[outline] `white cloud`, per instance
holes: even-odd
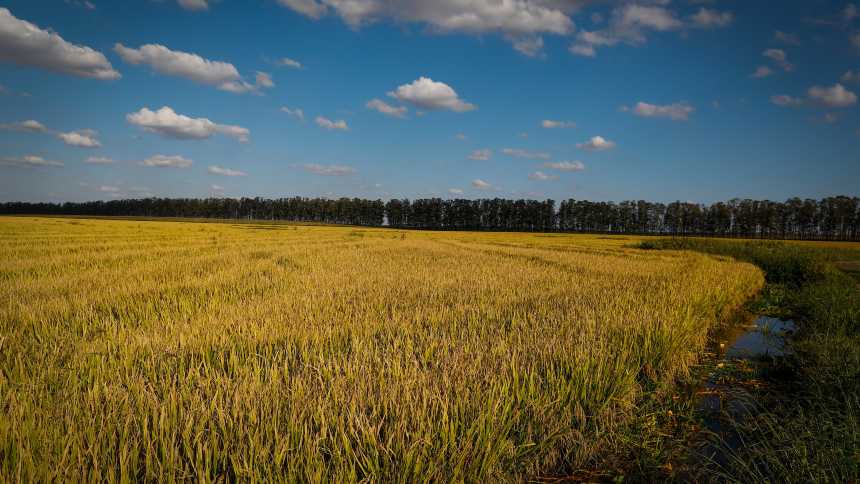
[[[464,190],[457,188],[450,188],[447,190],[449,194],[454,195],[460,196],[464,195]]]
[[[325,129],[330,130],[337,130],[348,131],[349,128],[346,122],[342,120],[333,121],[329,119],[322,116],[317,116],[315,119],[316,124]]]
[[[471,186],[476,189],[481,190],[488,190],[493,189],[493,186],[487,182],[483,180],[479,179],[476,179],[471,182]]]
[[[696,109],[687,103],[683,102],[674,103],[669,105],[656,105],[643,102],[638,102],[632,109],[624,106],[621,111],[629,111],[638,116],[642,117],[665,118],[675,121],[687,121],[691,113]]]
[[[349,25],[355,28],[374,21],[388,19],[398,22],[428,23],[432,30],[440,33],[455,32],[475,33],[498,32],[509,34],[526,34],[549,33],[565,35],[573,31],[574,25],[568,15],[579,7],[579,2],[545,0],[537,1],[509,0],[436,0],[429,2],[425,0],[278,0],[278,3],[314,19],[319,19],[331,9]]]
[[[277,65],[297,69],[303,69],[304,67],[300,62],[290,58],[284,57],[275,62]]]
[[[545,120],[544,120],[541,122],[541,126],[546,129],[571,128],[575,128],[577,123],[570,121]]]
[[[852,3],[848,3],[842,12],[842,16],[845,22],[850,22],[856,18],[860,17],[860,10],[857,6]]]
[[[305,120],[305,116],[303,110],[299,108],[294,108],[292,109],[287,106],[283,106],[280,110],[286,113],[291,116],[303,121]]]
[[[169,106],[165,106],[154,112],[145,107],[135,113],[131,113],[126,116],[127,121],[149,132],[157,133],[163,136],[178,139],[206,139],[217,133],[235,138],[240,142],[248,142],[250,131],[243,127],[219,124],[205,118],[193,118],[176,113]]]
[[[461,100],[455,90],[443,82],[437,82],[423,76],[409,84],[401,85],[394,91],[388,93],[388,95],[402,102],[407,102],[424,109],[433,110],[445,109],[457,112],[464,112],[474,110],[477,106]]]
[[[156,155],[144,160],[141,164],[145,166],[152,167],[189,168],[193,163],[193,161],[178,155],[170,156],[160,155]]]
[[[320,18],[327,13],[327,7],[321,3],[320,3],[315,0],[277,0],[280,5],[288,7],[297,12],[316,20]]]
[[[613,9],[606,28],[595,31],[583,31],[578,34],[575,42],[570,45],[569,50],[572,54],[588,57],[596,57],[596,47],[611,47],[622,43],[634,46],[645,44],[649,32],[661,32],[676,31],[687,28],[713,28],[724,27],[732,23],[734,16],[728,12],[719,12],[702,8],[686,22],[682,20],[671,10],[666,7],[671,2],[664,0],[659,0],[641,4],[628,1]]]
[[[529,57],[541,57],[544,44],[543,38],[540,36],[526,35],[528,36],[517,36],[519,37],[509,36],[508,38],[511,42],[515,50]]]
[[[328,176],[344,176],[356,173],[355,169],[349,166],[341,165],[324,165],[313,163],[301,165],[304,170],[314,174]]]
[[[578,161],[562,161],[560,162],[548,162],[543,164],[542,167],[566,172],[574,172],[581,171],[585,170],[585,166],[582,162]]]
[[[529,180],[542,181],[549,181],[558,179],[558,175],[552,175],[546,174],[540,171],[536,171],[528,176]]]
[[[860,70],[854,71],[848,70],[841,78],[841,82],[851,82],[860,83]]]
[[[694,25],[701,28],[710,28],[725,27],[733,23],[734,17],[731,12],[721,12],[702,7],[691,19]]]
[[[839,121],[840,117],[841,116],[837,113],[825,113],[822,118],[822,121],[827,124],[834,124]]]
[[[778,49],[767,49],[761,54],[765,57],[770,59],[785,71],[789,72],[794,70],[794,66],[787,59],[787,55],[784,50]]]
[[[829,107],[840,108],[848,107],[857,103],[857,96],[838,83],[833,86],[829,87],[812,86],[808,91],[808,96],[815,102]]]
[[[471,160],[482,161],[486,161],[492,158],[492,151],[489,149],[481,149],[473,151],[468,158]]]
[[[183,8],[187,10],[194,11],[203,11],[208,10],[209,6],[208,4],[208,0],[178,0],[178,4]]]
[[[91,2],[87,0],[64,0],[65,3],[77,7],[83,8],[87,10],[95,10],[96,6]]]
[[[275,86],[275,85],[270,74],[263,72],[257,71],[255,77],[256,85],[265,88],[271,88]]]
[[[551,154],[544,152],[534,152],[522,149],[504,148],[502,151],[504,154],[512,157],[528,159],[551,159]]]
[[[802,44],[796,35],[777,30],[774,35],[774,39],[778,42],[788,45],[798,46]]]
[[[0,165],[5,165],[27,167],[60,167],[64,166],[63,162],[47,160],[39,156],[31,155],[20,157],[0,157]]]
[[[247,176],[247,173],[237,170],[230,169],[222,167],[215,165],[213,165],[208,167],[207,171],[211,174],[213,174],[231,177],[243,176]]]
[[[612,149],[616,147],[616,143],[611,141],[607,140],[600,136],[595,136],[586,142],[577,144],[577,148],[584,150],[591,151],[603,151]]]
[[[396,107],[388,104],[381,100],[375,98],[365,104],[368,109],[374,110],[392,117],[404,118],[408,110],[406,107],[400,106]]]
[[[40,122],[33,120],[26,120],[18,122],[0,124],[0,130],[5,131],[27,132],[32,133],[41,133],[48,132],[48,129]]]
[[[114,186],[103,185],[99,186],[98,190],[105,193],[115,193],[120,192],[120,188],[115,186]]]
[[[66,145],[84,148],[98,148],[102,146],[100,142],[96,138],[96,133],[90,130],[82,130],[65,133],[57,133],[57,137],[65,143]]]
[[[172,50],[160,44],[149,44],[143,45],[136,49],[116,43],[113,50],[126,62],[135,65],[146,64],[155,71],[165,75],[184,78],[200,84],[213,86],[221,90],[239,94],[250,92],[257,92],[260,87],[268,88],[274,86],[269,75],[264,73],[262,77],[257,75],[257,84],[251,84],[243,80],[237,69],[233,64],[225,62],[208,60],[196,54]]]
[[[573,54],[582,56],[587,57],[596,57],[596,50],[593,45],[581,43],[577,43],[570,45],[569,50]]]
[[[76,45],[66,41],[55,32],[41,29],[34,24],[17,18],[6,8],[0,8],[0,61],[26,66],[40,68],[55,72],[76,76],[104,80],[118,80],[121,76],[102,53],[88,47]]]
[[[773,72],[771,68],[767,66],[759,66],[756,70],[750,77],[755,78],[764,78],[769,76],[773,74]]]
[[[113,164],[114,160],[108,157],[95,157],[91,156],[86,159],[83,163],[100,165]]]
[[[467,136],[463,133],[459,133],[454,137],[458,140],[462,141],[467,139]]]
[[[804,103],[802,99],[786,95],[775,95],[771,97],[771,102],[777,106],[788,107],[795,107],[800,106]]]

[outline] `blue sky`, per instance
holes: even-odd
[[[57,201],[156,196],[231,196],[488,197],[712,202],[737,197],[784,199],[791,196],[857,195],[860,184],[860,119],[856,92],[860,91],[860,5],[818,0],[783,1],[681,0],[598,1],[578,0],[89,0],[0,1],[0,200]]]

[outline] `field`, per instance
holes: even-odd
[[[154,480],[427,481],[517,480],[593,468],[623,447],[621,429],[638,415],[641,404],[687,373],[705,348],[708,332],[764,286],[763,272],[750,264],[689,252],[639,250],[636,239],[575,235],[414,232],[344,227],[0,217],[0,480]]]

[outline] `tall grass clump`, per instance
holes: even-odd
[[[765,271],[768,283],[758,307],[780,316],[795,319],[798,329],[789,341],[792,352],[768,370],[771,385],[759,397],[759,407],[750,418],[735,423],[741,446],[725,446],[729,462],[717,470],[716,476],[742,482],[759,481],[784,482],[852,482],[860,479],[860,294],[856,281],[833,265],[834,258],[845,258],[845,252],[834,255],[821,248],[774,242],[747,242],[694,239],[666,239],[647,242],[644,248],[694,251],[727,256],[756,264]],[[854,253],[849,257],[860,258],[860,254]]]
[[[411,232],[384,230],[302,226],[287,230],[259,230],[259,225],[37,218],[0,218],[0,481],[105,481],[478,482],[518,481],[597,468],[623,452],[624,427],[641,415],[650,396],[690,371],[706,344],[708,331],[726,311],[740,306],[764,286],[763,273],[752,265],[695,254],[645,252],[588,236]],[[655,438],[661,430],[651,427],[640,438]]]

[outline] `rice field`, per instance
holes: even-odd
[[[577,235],[414,232],[349,227],[0,217],[0,481],[258,480],[312,482],[458,482],[515,481],[592,467],[616,449],[619,429],[637,413],[639,402],[686,374],[701,356],[710,330],[764,286],[763,273],[752,265],[694,253],[635,249],[637,239]]]

